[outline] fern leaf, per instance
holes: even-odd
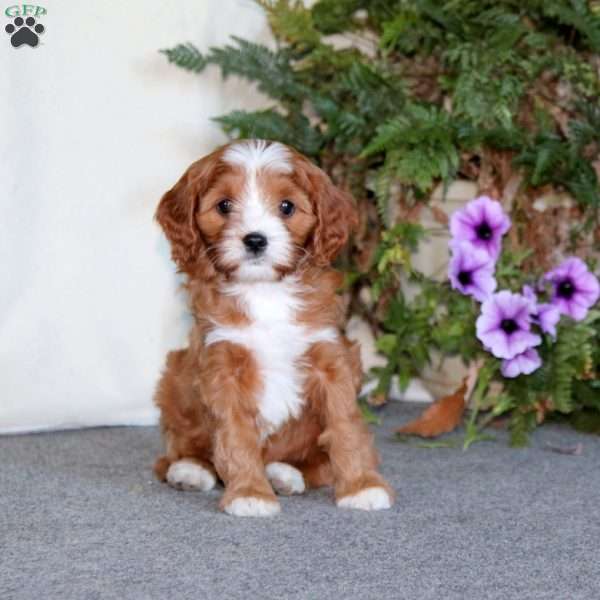
[[[206,59],[194,45],[190,43],[179,44],[173,48],[160,50],[160,52],[166,55],[169,61],[186,70],[199,73],[206,67],[207,63]]]
[[[536,417],[535,412],[531,411],[524,412],[517,409],[512,412],[509,423],[510,441],[510,445],[513,447],[522,447],[527,446],[530,433],[535,429],[536,423]]]
[[[390,209],[389,205],[390,197],[390,190],[393,178],[393,170],[391,166],[391,161],[387,161],[378,171],[375,178],[374,189],[378,213],[383,223],[388,227],[390,226]]]
[[[294,72],[290,66],[288,52],[284,50],[275,52],[262,45],[253,43],[236,37],[232,37],[237,46],[228,45],[222,48],[212,48],[206,59],[209,63],[219,66],[224,77],[236,75],[253,82],[256,82],[259,90],[276,100],[286,100],[299,104],[307,91],[296,80]]]
[[[229,114],[212,119],[219,123],[227,134],[242,138],[256,138],[274,140],[296,147],[302,152],[310,156],[316,156],[323,143],[322,137],[317,130],[311,127],[309,121],[302,115],[295,114],[290,117],[286,117],[270,107],[270,109],[252,112],[242,111],[234,111]]]
[[[298,44],[308,46],[314,46],[318,44],[320,40],[320,34],[315,27],[313,21],[312,12],[305,7],[304,3],[300,0],[255,0],[265,11],[272,31],[276,38],[282,41],[292,44]]]

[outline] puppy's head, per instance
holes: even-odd
[[[222,273],[231,279],[242,281],[271,281],[293,271],[301,264],[309,263],[321,266],[329,265],[345,243],[357,220],[351,197],[333,185],[326,174],[300,154],[280,143],[260,140],[245,140],[229,144],[191,165],[174,187],[161,198],[156,217],[172,246],[172,255],[180,270],[194,276]]]

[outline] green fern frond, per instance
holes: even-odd
[[[319,95],[312,98],[311,102],[314,109],[318,116],[322,119],[323,125],[322,129],[325,137],[329,140],[333,140],[338,148],[342,148],[363,132],[366,126],[365,118],[355,112],[347,111],[340,107],[339,104],[329,97]]]
[[[374,184],[374,190],[379,217],[388,228],[391,224],[389,218],[390,212],[389,208],[390,194],[390,190],[393,179],[393,173],[392,160],[388,160],[377,172]]]
[[[561,135],[553,131],[542,131],[528,141],[514,160],[515,165],[527,167],[528,173],[528,178],[532,185],[537,186],[549,184],[557,184],[569,190],[583,206],[600,207],[600,185],[596,171],[589,160],[585,158],[585,153],[600,142],[600,137],[590,122],[578,120],[570,122],[569,138],[565,140]]]
[[[226,133],[233,136],[243,138],[255,138],[277,140],[294,147],[305,154],[312,156],[316,156],[324,141],[318,131],[311,127],[310,122],[303,115],[295,114],[290,117],[286,117],[272,108],[254,112],[240,111],[234,111],[229,114],[212,119],[219,123]]]
[[[320,41],[320,34],[314,26],[312,13],[301,0],[255,0],[266,12],[270,27],[275,37],[279,40],[292,44],[297,44],[305,46],[316,46]]]
[[[234,36],[233,39],[237,46],[228,45],[222,48],[212,48],[206,58],[207,62],[219,66],[224,77],[236,75],[253,82],[256,82],[259,90],[276,100],[287,100],[299,104],[307,91],[298,82],[290,65],[288,52],[284,50],[274,52],[264,46],[241,39]]]
[[[352,98],[358,112],[370,121],[375,120],[378,124],[383,119],[398,113],[400,109],[404,108],[405,92],[402,81],[398,78],[394,78],[383,73],[373,65],[354,60],[346,70],[342,71],[337,82],[341,93]]]
[[[543,15],[557,20],[560,24],[570,26],[578,32],[588,44],[590,48],[596,51],[600,51],[600,17],[590,10],[589,2],[586,0],[572,0],[569,2],[560,2],[543,0],[539,0],[540,9]]]
[[[312,10],[313,16],[316,27],[322,32],[329,35],[353,29],[355,24],[353,16],[358,9],[362,8],[364,2],[361,0],[320,0],[314,4]]]
[[[522,447],[527,446],[531,432],[535,429],[536,423],[536,417],[535,412],[532,411],[524,412],[517,409],[512,411],[511,417],[509,421],[510,443],[511,447]]]
[[[455,174],[459,164],[459,155],[455,144],[456,130],[448,115],[432,107],[413,105],[406,108],[405,114],[397,116],[380,126],[375,137],[363,151],[362,156],[369,156],[383,152],[390,153],[386,161],[387,166],[394,169],[396,176],[404,183],[415,186],[419,191],[426,192],[437,178],[446,180]]]
[[[582,376],[592,363],[592,358],[594,350],[595,330],[586,323],[568,323],[559,328],[556,342],[551,357],[551,397],[555,409],[563,413],[570,413],[574,408],[574,400],[573,387],[575,378]]]
[[[365,157],[384,151],[390,150],[402,142],[403,133],[411,126],[406,116],[401,115],[390,120],[378,127],[376,136],[362,152],[362,156]]]
[[[190,43],[179,44],[173,48],[160,50],[160,52],[166,55],[169,61],[186,70],[198,73],[202,72],[207,64],[207,60],[194,45]]]

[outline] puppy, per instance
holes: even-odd
[[[347,240],[357,218],[351,198],[333,185],[325,173],[291,148],[275,142],[249,140],[230,143],[191,165],[176,185],[161,198],[156,217],[171,245],[173,259],[186,278],[194,324],[187,348],[170,352],[156,394],[167,453],[154,465],[157,476],[176,488],[210,490],[219,478],[226,487],[219,507],[235,516],[269,516],[281,510],[275,494],[302,494],[307,487],[333,485],[339,507],[372,510],[390,508],[393,497],[391,488],[377,471],[378,457],[355,400],[362,379],[358,347],[347,340],[340,331],[342,311],[336,292],[343,278],[329,266]]]

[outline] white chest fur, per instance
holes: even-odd
[[[321,341],[335,341],[338,335],[334,328],[310,330],[296,322],[296,316],[301,306],[300,289],[296,278],[288,277],[278,282],[259,282],[230,284],[223,292],[237,297],[241,307],[247,314],[251,323],[240,327],[226,327],[216,323],[214,328],[208,333],[205,343],[209,345],[221,341],[227,341],[241,345],[251,351],[258,365],[262,382],[262,389],[257,400],[263,428],[261,432],[264,438],[274,432],[290,418],[299,416],[303,405],[303,389],[304,379],[301,358],[312,344]]]

